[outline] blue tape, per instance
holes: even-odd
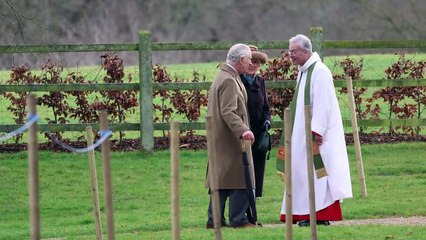
[[[108,137],[112,135],[112,131],[108,130],[103,130],[99,131],[101,138],[97,140],[94,144],[85,148],[76,148],[65,144],[51,135],[51,139],[57,144],[61,146],[63,148],[72,152],[80,153],[84,153],[93,150],[102,144]]]
[[[22,126],[15,130],[2,136],[0,136],[0,142],[11,138],[20,134],[27,130],[29,127],[38,121],[40,117],[39,116],[35,114],[30,114],[32,115],[27,115],[27,117],[28,121]]]

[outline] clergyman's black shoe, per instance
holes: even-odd
[[[302,227],[306,227],[310,226],[310,220],[303,220],[298,222],[298,226]]]
[[[317,223],[317,225],[322,225],[326,226],[330,225],[330,222],[327,220],[318,220]]]
[[[301,227],[309,227],[310,225],[310,220],[301,220],[303,221],[299,221],[298,224]],[[330,222],[327,220],[318,220],[317,223],[317,225],[321,225],[326,226],[330,225]]]

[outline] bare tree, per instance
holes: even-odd
[[[226,41],[253,41],[258,40],[269,41],[286,39],[298,33],[308,34],[308,28],[312,26],[322,26],[325,31],[324,38],[336,40],[409,39],[423,39],[426,35],[426,18],[423,17],[426,7],[423,0],[408,0],[404,1],[392,0],[303,0],[290,4],[282,0],[210,1],[188,0],[129,0],[122,2],[115,0],[75,0],[71,1],[55,0],[2,0],[0,4],[0,28],[3,34],[0,44],[69,44],[92,43],[134,43],[138,41],[138,30],[150,30],[153,42]],[[161,63],[222,60],[216,52],[204,51],[166,52],[154,53],[155,61]],[[72,64],[96,64],[99,58],[86,58],[89,54],[58,54],[59,58]],[[122,53],[127,64],[134,64],[138,60],[130,53]],[[0,56],[0,66],[10,66],[10,57]],[[41,57],[25,55],[22,59],[30,64]],[[130,56],[134,58],[133,63]]]

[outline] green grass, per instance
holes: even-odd
[[[373,145],[363,145],[362,148],[368,195],[367,199],[360,197],[360,190],[353,146],[348,146],[354,197],[346,200],[342,204],[344,219],[369,219],[400,216],[426,216],[426,166],[425,162],[426,142]],[[111,154],[115,228],[116,239],[171,239],[170,151],[158,151],[150,155],[134,152],[123,153],[115,152]],[[87,156],[82,154],[39,152],[41,233],[43,238],[95,239],[94,221],[92,208],[91,189]],[[0,153],[0,181],[2,185],[0,193],[0,239],[29,239],[28,173],[27,152],[10,154]],[[206,151],[180,151],[180,209],[181,239],[214,239],[214,232],[205,229],[208,200],[208,195],[204,185],[207,156]],[[395,226],[368,225],[364,226],[335,226],[318,228],[318,239],[422,239],[426,233],[426,226]],[[276,149],[273,149],[266,170],[264,196],[258,202],[259,221],[266,225],[279,224],[279,218],[284,185],[275,174],[275,161]],[[267,227],[256,229],[223,229],[223,239],[284,239],[285,233],[284,223],[277,227]],[[102,167],[100,153],[96,151],[101,211],[104,233],[106,233]],[[308,239],[310,232],[309,228],[293,228],[294,239]]]

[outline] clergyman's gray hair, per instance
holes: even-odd
[[[306,36],[302,34],[299,34],[295,36],[291,38],[290,37],[289,43],[299,43],[299,46],[303,49],[308,50],[311,54],[312,52],[312,44],[310,39]]]
[[[251,51],[248,45],[240,43],[233,45],[229,50],[227,56],[226,62],[233,65],[237,63],[241,57],[249,57],[251,53]]]

